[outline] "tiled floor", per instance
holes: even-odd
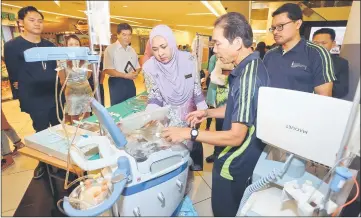
[[[37,165],[38,161],[21,155],[15,157],[15,164],[0,174],[2,178],[1,183],[1,208],[2,216],[13,216],[33,176],[33,171]],[[201,216],[213,216],[211,205],[211,184],[212,164],[209,164],[204,161],[204,172],[195,172],[194,177],[193,188],[189,194],[200,217]],[[32,122],[28,114],[20,112],[19,103],[17,100],[4,102],[2,104],[2,109],[9,122],[21,137],[22,139],[26,136],[35,133],[32,127]],[[142,75],[136,79],[137,93],[141,93],[145,90]],[[213,147],[209,145],[203,145],[204,149],[204,157],[206,157],[213,152]],[[105,81],[105,105],[109,107],[109,94],[107,85],[107,78]],[[210,128],[214,128],[214,125]]]

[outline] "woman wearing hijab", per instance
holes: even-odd
[[[170,126],[174,126],[183,127],[188,126],[186,119],[187,114],[193,111],[203,109],[207,109],[208,107],[203,96],[197,67],[196,59],[188,52],[178,50],[175,38],[171,29],[168,26],[162,25],[154,27],[150,34],[150,43],[153,55],[143,66],[144,74],[150,84],[151,89],[148,98],[148,104],[146,110],[151,110],[159,107],[172,106],[171,115],[171,121]],[[203,148],[201,151],[201,158],[197,157],[192,157],[195,163],[192,170],[202,170],[203,160]],[[190,150],[193,146],[193,142],[187,142],[187,146]],[[196,147],[203,147],[195,144],[193,151],[194,155]]]

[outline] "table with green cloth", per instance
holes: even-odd
[[[140,98],[145,97],[149,94],[146,92],[144,92],[140,94],[121,103],[112,106],[108,108],[107,109],[113,118],[115,122],[119,122],[119,119],[130,115],[131,114],[143,111],[145,110],[147,102]],[[97,119],[95,115],[84,120],[84,121],[93,122],[97,122]],[[111,113],[115,113],[120,115],[120,117],[118,117]]]
[[[115,122],[119,122],[119,119],[130,115],[131,114],[143,111],[145,110],[147,102],[145,100],[144,102],[144,97],[148,95],[147,92],[144,92],[140,94],[123,102],[108,108],[107,109],[110,114],[113,118]],[[193,206],[192,200],[187,195],[180,204],[173,215],[174,216],[198,216],[197,212]],[[97,122],[97,119],[95,115],[85,119],[85,121],[92,122]],[[115,113],[120,115],[119,117],[111,113]],[[100,157],[95,157],[97,158],[90,158],[92,159],[96,159]]]

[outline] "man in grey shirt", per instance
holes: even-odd
[[[104,53],[104,72],[109,75],[109,88],[111,104],[112,105],[118,104],[136,95],[136,88],[133,80],[135,79],[140,71],[140,66],[138,60],[138,56],[134,49],[130,46],[132,33],[132,28],[128,23],[123,23],[118,25],[117,30],[117,41],[109,46],[107,48]],[[132,71],[133,68],[136,71]]]

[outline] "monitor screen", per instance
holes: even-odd
[[[345,26],[341,27],[335,27],[331,26],[327,27],[323,26],[324,27],[311,27],[311,29],[309,37],[309,41],[312,41],[313,34],[318,30],[322,28],[330,28],[335,30],[336,35],[335,42],[336,40],[336,45],[331,51],[332,54],[340,54],[341,47],[343,42],[344,36],[346,29],[346,27]]]

